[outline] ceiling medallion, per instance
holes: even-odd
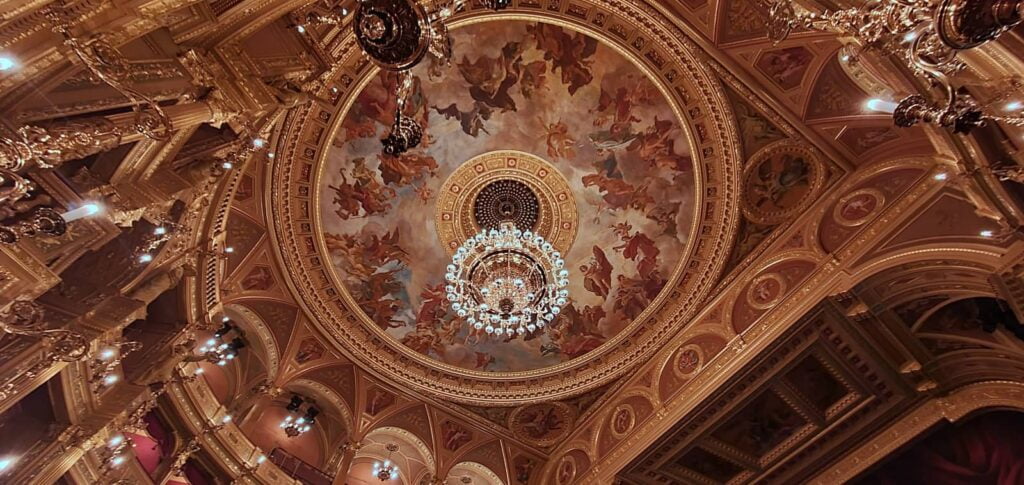
[[[474,202],[474,216],[478,226],[486,228],[499,228],[503,222],[511,222],[522,231],[529,231],[534,229],[537,222],[539,207],[537,197],[527,185],[519,181],[508,179],[502,179],[486,185],[477,196]]]
[[[511,222],[521,231],[529,231],[541,236],[557,250],[567,254],[577,234],[578,211],[571,187],[558,170],[543,159],[523,152],[513,151],[496,151],[477,156],[464,163],[449,176],[438,193],[435,214],[435,225],[442,245],[450,256],[470,238],[474,237],[483,230],[499,229],[501,222]]]

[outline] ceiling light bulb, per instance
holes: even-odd
[[[1024,103],[1023,105],[1021,101],[1013,101],[1006,104],[1005,109],[1008,111],[1018,111],[1024,108]]]
[[[869,110],[882,112],[893,113],[897,107],[897,103],[876,98],[874,98],[867,101],[865,105]]]
[[[0,459],[0,473],[8,469],[13,465],[16,460],[12,457],[4,457]]]
[[[298,25],[297,27],[296,25],[296,29],[300,34],[304,34],[306,31],[305,27],[302,25]]]
[[[124,456],[120,455],[114,457],[111,461],[111,462],[114,466],[118,466],[122,465],[125,461],[125,460]]]
[[[153,260],[153,256],[152,255],[148,253],[143,253],[145,254],[140,255],[138,259],[140,263],[147,263],[152,261]]]
[[[118,381],[118,376],[115,374],[106,375],[103,379],[104,384],[108,385],[112,385]]]
[[[5,57],[0,57],[0,71],[7,71],[13,69],[16,65],[13,59],[9,57],[3,56]]]
[[[112,448],[119,446],[124,441],[124,437],[121,435],[114,435],[108,442],[108,446]]]
[[[108,360],[114,357],[115,355],[115,351],[111,348],[105,348],[100,354],[100,358],[103,360]]]
[[[226,253],[230,253],[229,254],[234,252],[234,248],[230,246],[229,246],[224,249],[225,254]]]
[[[933,177],[934,180],[939,181],[943,181],[948,179],[948,174],[944,172],[936,173]]]
[[[253,142],[253,146],[257,148],[261,148],[265,146],[266,141],[264,139],[260,138],[254,138],[252,144]]]
[[[69,222],[97,214],[101,211],[101,205],[94,203],[88,203],[60,215],[67,222]]]
[[[233,163],[226,161],[222,163],[222,168],[225,170],[231,170],[233,167]]]
[[[994,231],[990,230],[983,230],[979,232],[979,236],[989,238],[994,236]]]
[[[227,423],[231,421],[232,420],[232,416],[230,414],[223,416],[222,421],[223,423]]]
[[[230,317],[226,316],[223,316],[225,317],[222,317],[222,322],[226,323],[230,321]]]
[[[267,459],[267,458],[265,455],[261,454],[257,457],[257,463],[260,464],[264,463]]]
[[[154,228],[153,233],[156,235],[162,235],[166,234],[167,230],[164,226],[156,226],[158,227]]]
[[[205,372],[203,368],[197,368],[195,372],[195,375],[200,375],[204,373]]]

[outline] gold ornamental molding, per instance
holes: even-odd
[[[319,229],[319,181],[332,140],[359,91],[379,73],[360,52],[351,36],[339,43],[338,61],[318,97],[331,101],[293,110],[286,119],[267,182],[273,249],[295,298],[319,330],[345,354],[379,377],[462,404],[511,406],[572,396],[603,385],[646,360],[694,317],[722,271],[736,233],[740,214],[739,193],[742,156],[735,120],[725,94],[694,43],[660,13],[646,5],[606,0],[520,0],[499,14],[472,3],[449,22],[450,29],[481,22],[518,20],[550,23],[594,37],[634,63],[667,98],[681,125],[686,129],[694,166],[695,197],[687,242],[664,289],[645,312],[600,347],[576,359],[540,369],[518,372],[489,372],[463,369],[433,359],[404,346],[371,321],[355,304],[336,275]]]
[[[518,182],[528,187],[538,200],[538,216],[533,231],[542,236],[564,254],[568,252],[576,236],[580,224],[575,198],[571,188],[558,169],[539,157],[519,151],[497,151],[483,154],[466,161],[448,177],[438,194],[435,222],[439,239],[444,248],[451,256],[459,246],[482,229],[474,217],[474,205],[484,188],[495,181],[506,180]]]

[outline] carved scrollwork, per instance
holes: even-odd
[[[173,129],[172,122],[157,102],[147,95],[133,88],[130,84],[132,65],[116,48],[101,37],[96,36],[83,40],[71,35],[70,30],[71,20],[62,7],[51,7],[46,10],[46,17],[50,22],[54,32],[63,36],[65,45],[77,56],[96,79],[105,83],[128,99],[135,115],[133,130],[155,140],[163,141],[168,139]]]

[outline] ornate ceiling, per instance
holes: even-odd
[[[176,121],[171,136],[157,141],[129,130],[64,160],[56,169],[30,172],[37,191],[4,214],[17,219],[37,206],[71,207],[102,198],[110,213],[72,223],[65,237],[29,238],[2,248],[2,300],[36,299],[52,326],[75,330],[91,343],[87,360],[48,358],[51,340],[5,333],[0,338],[0,423],[44,423],[0,451],[21,459],[11,476],[23,483],[83,483],[127,477],[130,483],[378,483],[373,468],[391,455],[405,484],[736,483],[837,483],[851,480],[930,427],[995,406],[1024,410],[1024,314],[1021,171],[1022,128],[993,122],[965,137],[933,126],[896,128],[889,115],[864,109],[867,98],[896,99],[928,88],[892,58],[876,52],[851,63],[833,34],[800,29],[776,45],[766,38],[767,6],[746,0],[616,2],[611,0],[519,0],[498,12],[472,1],[448,20],[455,53],[449,66],[427,59],[412,69],[412,94],[402,112],[424,128],[420,145],[397,157],[381,152],[394,118],[398,76],[373,64],[354,40],[351,3],[245,0],[88,2],[68,3],[76,34],[101,36],[129,59],[131,85],[163,104]],[[571,297],[556,324],[520,338],[487,336],[454,317],[445,296],[443,277],[455,248],[502,210],[544,235],[565,256]],[[4,134],[25,124],[82,131],[96,118],[125,124],[131,106],[74,61],[36,2],[1,0],[0,53],[18,61],[18,68],[0,73]],[[995,110],[1020,98],[1023,39],[1020,28],[961,56],[969,66],[955,77],[980,103]],[[204,360],[196,345],[213,337],[226,316],[245,345],[227,366]],[[96,352],[118,339],[140,342],[143,349],[118,359],[116,385],[103,388]],[[292,438],[279,426],[294,395],[321,411],[311,431]],[[106,442],[119,431],[157,451],[115,471]],[[152,248],[150,265],[133,264],[141,246]],[[153,243],[155,227],[173,227],[173,237]],[[240,145],[262,145],[234,159]]]
[[[335,72],[341,82],[332,108],[316,107],[301,114],[312,121],[294,129],[299,157],[278,157],[274,169],[285,200],[301,200],[300,214],[272,206],[286,227],[305,228],[280,234],[282,256],[317,323],[357,360],[424,391],[476,405],[505,405],[580,393],[604,385],[654,349],[669,335],[668,328],[696,310],[694,303],[710,286],[712,275],[721,268],[738,207],[720,196],[738,182],[738,140],[721,87],[689,55],[692,47],[652,40],[672,31],[663,19],[646,27],[653,39],[624,29],[642,24],[609,6],[594,5],[585,10],[539,16],[526,5],[496,16],[478,10],[455,16],[452,33],[456,45],[465,45],[451,68],[423,64],[414,69],[413,101],[405,114],[423,122],[426,140],[421,147],[399,157],[381,156],[377,143],[392,121],[394,76],[380,74],[359,58]],[[520,151],[479,167],[481,178],[519,164],[541,193],[550,193],[552,219],[560,197],[571,200],[576,209],[559,216],[557,230],[576,234],[564,242],[574,300],[562,316],[566,324],[521,341],[468,334],[448,313],[441,287],[450,249],[443,246],[446,216],[454,221],[472,214],[471,204],[435,209],[451,191],[473,190],[473,181],[452,173],[482,154],[509,150]],[[320,275],[327,275],[332,284],[325,287]]]

